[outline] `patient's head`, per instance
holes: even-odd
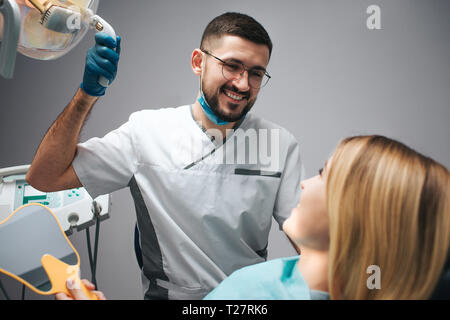
[[[323,168],[319,170],[318,174],[306,180],[302,181],[300,186],[302,190],[300,200],[297,207],[293,209],[290,216],[283,224],[283,229],[292,241],[301,248],[309,248],[317,250],[328,251],[329,245],[329,222],[327,206],[326,190],[328,171],[331,163],[331,159],[325,163]]]
[[[341,142],[326,165],[321,175],[302,182],[302,195],[299,204],[283,227],[288,235],[301,247],[329,250],[329,288],[332,299],[425,299],[430,296],[441,273],[449,249],[450,237],[450,173],[445,167],[398,142],[381,136],[361,136],[348,138]],[[372,265],[379,266],[381,273],[381,289],[368,289],[367,280],[371,274],[367,274],[367,268]]]

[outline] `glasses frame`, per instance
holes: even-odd
[[[240,62],[232,62],[234,63],[242,65],[244,71],[240,73],[240,77],[235,79],[229,79],[224,75],[224,71],[223,69],[224,65],[228,65],[231,64],[223,60],[212,54],[206,50],[201,50],[201,51],[217,60],[222,63],[222,74],[224,78],[230,81],[241,79],[245,71],[249,72],[253,68],[249,68],[242,63]],[[271,78],[270,74],[265,70],[260,70],[265,72],[264,73],[267,78],[267,81],[262,85],[258,87],[253,87],[255,86],[250,85],[250,80],[248,83],[249,86],[254,89],[260,89],[266,86],[269,81]]]

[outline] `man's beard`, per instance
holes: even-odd
[[[247,102],[247,104],[239,114],[235,115],[230,115],[223,112],[219,106],[218,95],[223,92],[224,86],[220,89],[220,93],[209,94],[203,85],[202,85],[205,98],[212,111],[220,120],[228,122],[235,122],[240,120],[245,117],[246,114],[250,111],[254,104],[256,100],[256,98],[252,100],[247,100]],[[227,88],[228,90],[233,91],[240,94],[244,94],[237,90],[233,87],[234,88]],[[246,98],[248,99],[250,93],[246,93]]]

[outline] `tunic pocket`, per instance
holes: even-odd
[[[281,172],[271,171],[257,170],[253,170],[241,168],[236,168],[234,172],[235,174],[240,175],[259,176],[264,176],[269,177],[280,178],[282,174]]]

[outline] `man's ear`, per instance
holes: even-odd
[[[194,73],[195,74],[199,76],[201,75],[202,69],[203,54],[201,50],[197,48],[192,52],[191,59],[191,67]]]

